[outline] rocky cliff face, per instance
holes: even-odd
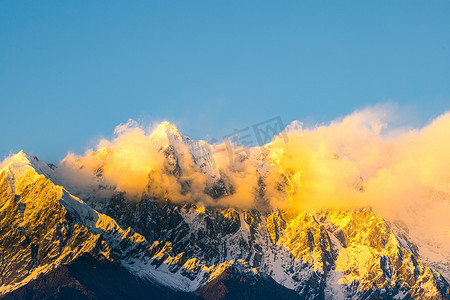
[[[0,172],[1,205],[0,210],[0,243],[2,251],[2,262],[1,275],[2,281],[1,292],[5,293],[25,284],[61,265],[70,263],[81,255],[86,254],[101,256],[111,261],[132,259],[141,255],[145,257],[148,244],[143,236],[133,232],[130,228],[124,230],[111,218],[92,209],[81,200],[73,196],[62,187],[54,184],[43,175],[37,172],[36,159],[20,152],[12,162]]]
[[[87,189],[61,176],[58,170],[61,166],[49,165],[21,151],[0,172],[0,245],[1,253],[0,278],[0,294],[5,297],[36,298],[74,294],[87,298],[122,297],[139,298],[145,294],[160,294],[167,298],[262,298],[278,295],[283,298],[316,299],[332,298],[349,299],[392,299],[425,298],[444,299],[450,297],[450,286],[440,273],[425,264],[406,234],[400,236],[395,226],[375,213],[370,208],[311,212],[290,209],[284,210],[273,209],[264,202],[264,182],[260,180],[254,208],[243,209],[178,202],[151,192],[152,174],[149,174],[149,185],[140,198],[130,201],[124,193],[102,181],[101,166],[92,171],[92,181]],[[165,124],[153,138],[155,147],[167,158],[162,172],[180,179],[189,148],[200,145],[206,153],[209,148],[200,142],[191,140]],[[227,177],[214,169],[208,156],[196,156],[192,154],[191,161],[199,167],[198,171],[211,177],[206,193],[219,199],[233,193],[233,187]],[[262,177],[267,171],[269,155],[263,153],[253,158]],[[289,182],[280,175],[280,192],[289,188]],[[59,289],[52,285],[49,278],[57,278],[63,288]],[[112,287],[111,282],[120,281],[118,277],[124,277],[122,285]],[[106,273],[112,270],[122,276],[111,277]]]
[[[294,290],[301,296],[307,298],[326,298],[336,294],[345,297],[368,298],[414,297],[448,297],[449,287],[445,279],[437,272],[424,264],[405,241],[397,238],[386,221],[370,209],[339,211],[327,211],[313,214],[304,212],[276,211],[264,215],[257,211],[240,211],[233,209],[200,209],[192,205],[176,205],[147,200],[131,205],[125,200],[121,201],[116,198],[114,204],[117,209],[115,213],[110,209],[111,215],[116,215],[119,220],[136,229],[149,239],[171,242],[171,255],[180,254],[197,258],[207,265],[220,264],[239,259],[274,279],[279,284]],[[126,207],[132,216],[124,217],[122,207]],[[146,229],[142,224],[154,224]]]

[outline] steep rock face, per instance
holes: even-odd
[[[318,216],[326,225],[334,238],[339,241],[341,247],[339,251],[334,272],[340,273],[339,284],[344,284],[347,291],[357,295],[362,298],[377,297],[391,298],[395,295],[406,296],[416,298],[442,298],[449,297],[449,286],[445,279],[437,272],[427,266],[415,255],[406,242],[401,242],[395,235],[388,224],[380,216],[375,214],[369,209],[363,209],[354,211],[324,212]]]
[[[132,205],[124,199],[114,204],[115,212],[108,210],[121,222],[126,222],[125,226],[131,226],[150,239],[165,241],[170,241],[172,254],[182,253],[188,257],[195,257],[206,266],[221,264],[238,259],[248,262],[251,266],[272,277],[280,284],[294,290],[301,296],[309,298],[321,298],[337,289],[342,295],[368,298],[377,296],[444,297],[449,293],[448,284],[440,274],[426,266],[413,252],[408,245],[396,238],[389,226],[381,217],[369,209],[313,213],[286,211],[277,211],[264,215],[255,210],[243,211],[233,209],[203,208],[191,204],[179,205],[148,199]],[[146,230],[144,224],[153,224]]]
[[[288,221],[285,229],[282,233],[281,239],[277,243],[289,249],[295,259],[301,259],[311,265],[313,265],[315,270],[321,270],[328,271],[333,264],[334,255],[331,242],[325,227],[316,220],[313,215],[305,212],[304,212],[298,214],[290,212],[285,214],[285,217]]]
[[[149,240],[170,241],[173,253],[185,253],[187,257],[196,257],[207,266],[226,263],[230,261],[242,260],[270,275],[279,283],[291,289],[296,289],[299,293],[313,297],[322,295],[325,281],[322,266],[331,264],[329,259],[332,255],[327,235],[322,226],[315,221],[312,215],[305,213],[300,215],[291,222],[286,235],[284,229],[281,233],[283,236],[278,244],[272,242],[268,228],[266,217],[256,210],[246,211],[240,211],[233,209],[200,208],[190,204],[178,205],[165,201],[160,201],[153,199],[145,199],[136,203],[131,203],[116,195],[112,206],[107,206],[100,210],[107,212],[117,220],[123,226],[130,226],[142,234]],[[299,236],[296,229],[298,225],[305,226]],[[302,223],[307,218],[311,223]]]
[[[0,242],[2,264],[1,269],[1,282],[0,293],[4,293],[14,289],[36,278],[39,274],[48,272],[58,266],[69,263],[77,257],[85,253],[101,255],[111,260],[118,258],[126,259],[137,255],[145,255],[146,241],[141,235],[134,233],[129,229],[125,231],[120,228],[115,221],[105,215],[97,213],[79,199],[71,195],[61,187],[55,185],[43,175],[37,173],[26,155],[22,154],[18,158],[0,172]]]

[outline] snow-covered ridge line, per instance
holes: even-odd
[[[89,253],[102,256],[112,261],[116,261],[127,268],[134,275],[148,279],[160,285],[186,292],[193,292],[217,276],[228,267],[235,266],[244,273],[251,269],[246,262],[240,261],[236,262],[232,261],[216,265],[208,265],[195,258],[187,258],[183,252],[173,256],[170,242],[163,244],[157,241],[150,245],[145,238],[130,228],[123,230],[115,220],[106,215],[97,212],[80,199],[72,195],[64,188],[56,185],[43,174],[38,174],[37,167],[41,171],[47,165],[36,158],[21,152],[0,171],[1,200],[0,205],[0,213],[6,216],[2,224],[11,228],[1,239],[3,249],[2,253],[3,269],[10,274],[6,274],[0,285],[0,296],[8,293],[65,264],[69,264],[84,253]],[[6,242],[12,238],[17,238],[14,232],[18,229],[24,231],[29,242],[25,248]],[[60,253],[55,256],[43,253],[42,258],[36,257],[34,253],[41,250]],[[39,240],[36,231],[53,238]],[[31,270],[28,264],[28,260],[32,261]],[[10,213],[18,210],[19,215]],[[47,222],[40,222],[45,218]],[[59,238],[62,233],[64,238]]]
[[[210,205],[203,202],[175,202],[152,189],[156,186],[148,185],[137,202],[131,201],[116,187],[105,184],[106,165],[96,169],[80,168],[91,173],[87,181],[88,188],[77,194],[78,178],[63,175],[65,165],[50,165],[22,151],[2,165],[0,187],[1,198],[0,215],[12,230],[2,240],[14,239],[28,241],[24,249],[10,249],[9,253],[22,252],[22,257],[7,257],[9,277],[15,272],[24,278],[21,282],[4,285],[2,289],[14,289],[56,266],[67,263],[82,253],[88,252],[103,256],[124,266],[133,274],[169,288],[193,293],[216,277],[226,268],[235,267],[246,276],[253,274],[272,277],[275,281],[307,298],[319,297],[333,293],[355,298],[378,297],[445,297],[449,295],[449,286],[443,277],[424,262],[407,233],[400,235],[398,230],[370,209],[331,210],[312,213],[295,210],[274,210],[266,202],[264,184],[260,184],[254,206],[245,209]],[[181,174],[192,176],[185,168],[187,163],[194,163],[191,140],[166,126],[155,137],[156,142],[163,140],[166,134],[173,135],[161,144],[152,144],[164,157],[162,172],[186,184],[188,194],[189,184]],[[39,257],[37,249],[53,248],[40,241],[31,228],[36,227],[46,233],[46,226],[37,226],[48,210],[53,212],[52,224],[49,228],[55,244],[53,262]],[[210,188],[215,202],[237,193],[221,173],[213,174],[201,170],[201,165],[195,164],[197,172],[209,175],[218,184]],[[277,162],[269,147],[257,156],[242,154],[238,160],[249,161],[260,170],[263,175]],[[290,189],[290,175],[287,170],[280,182],[280,190]],[[99,161],[111,154],[108,150],[91,153]],[[159,174],[151,173],[149,181]]]

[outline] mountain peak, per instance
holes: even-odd
[[[36,157],[32,155],[28,154],[22,150],[21,149],[18,153],[4,160],[1,166],[1,168],[12,167],[16,168],[18,167],[33,166],[34,163],[39,161],[40,160]]]
[[[35,156],[27,153],[22,150],[21,149],[18,153],[6,159],[1,163],[0,167],[2,171],[4,170],[8,173],[13,174],[14,177],[20,177],[26,173],[30,170],[32,170],[37,174],[42,174],[48,177],[52,178],[53,170],[50,165],[40,160]]]
[[[152,133],[150,137],[156,140],[161,141],[168,142],[166,143],[173,144],[171,143],[182,141],[184,137],[178,130],[175,125],[174,125],[167,121],[163,121],[165,122],[160,123]]]

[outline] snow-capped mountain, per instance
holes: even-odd
[[[440,272],[426,264],[427,260],[405,230],[374,212],[370,207],[350,209],[332,209],[310,212],[289,207],[280,210],[269,203],[273,193],[290,194],[293,179],[277,162],[277,150],[269,146],[238,153],[225,164],[215,159],[214,153],[222,153],[229,159],[224,145],[213,145],[184,136],[171,124],[164,122],[145,141],[160,159],[145,177],[146,183],[137,197],[110,179],[111,162],[122,154],[115,148],[103,148],[88,154],[88,158],[79,158],[56,165],[46,163],[22,151],[5,162],[0,172],[0,218],[1,274],[0,295],[6,298],[39,298],[77,295],[82,298],[162,298],[245,299],[249,298],[322,299],[449,299],[450,285]],[[251,205],[238,206],[226,199],[242,195],[235,183],[242,172],[255,172],[257,180]],[[275,175],[278,185],[271,195],[264,179]],[[359,192],[364,189],[362,179],[354,186]]]

